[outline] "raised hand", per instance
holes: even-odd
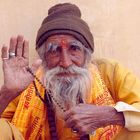
[[[17,35],[19,36],[15,38],[13,36],[10,40],[9,49],[8,47],[4,45],[2,48],[1,53],[3,55],[1,55],[3,62],[3,68],[4,80],[4,84],[2,87],[2,89],[4,89],[8,91],[9,94],[10,92],[9,96],[13,96],[11,97],[14,98],[19,95],[20,92],[22,91],[32,82],[33,78],[31,74],[27,71],[27,69],[29,65],[29,42],[26,40],[24,40],[22,35]],[[34,72],[37,70],[41,63],[41,61],[40,59],[38,60],[32,64],[31,68]]]

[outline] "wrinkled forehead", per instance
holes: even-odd
[[[47,38],[46,43],[53,42],[63,43],[66,42],[71,42],[75,41],[76,42],[80,42],[82,44],[80,41],[71,35],[65,34],[55,34],[57,35],[53,35]]]

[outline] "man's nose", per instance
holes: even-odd
[[[72,61],[69,54],[66,50],[63,50],[61,54],[60,61],[59,65],[64,68],[67,68],[72,65]]]

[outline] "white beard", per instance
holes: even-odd
[[[82,99],[83,102],[86,102],[87,97],[90,92],[91,86],[91,76],[89,71],[87,68],[83,68],[75,66],[72,66],[67,69],[60,67],[59,66],[47,71],[46,70],[46,75],[44,80],[46,84],[45,84],[47,89],[51,90],[52,93],[54,98],[66,109],[68,110],[70,108],[77,105],[79,102],[79,98]],[[76,75],[68,76],[58,76],[59,73],[71,73]],[[55,104],[55,106],[57,114],[61,114],[62,113],[60,108]]]

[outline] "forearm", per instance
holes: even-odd
[[[64,114],[64,118],[66,122],[66,125],[71,128],[75,128],[80,132],[78,133],[85,134],[89,134],[99,128],[104,127],[110,125],[119,125],[123,126],[125,125],[125,121],[124,118],[123,113],[119,113],[114,107],[110,106],[98,106],[90,104],[79,104],[78,106],[74,107],[69,110]]]
[[[7,90],[3,88],[0,90],[0,117],[1,115],[5,109],[12,99],[9,95]]]

